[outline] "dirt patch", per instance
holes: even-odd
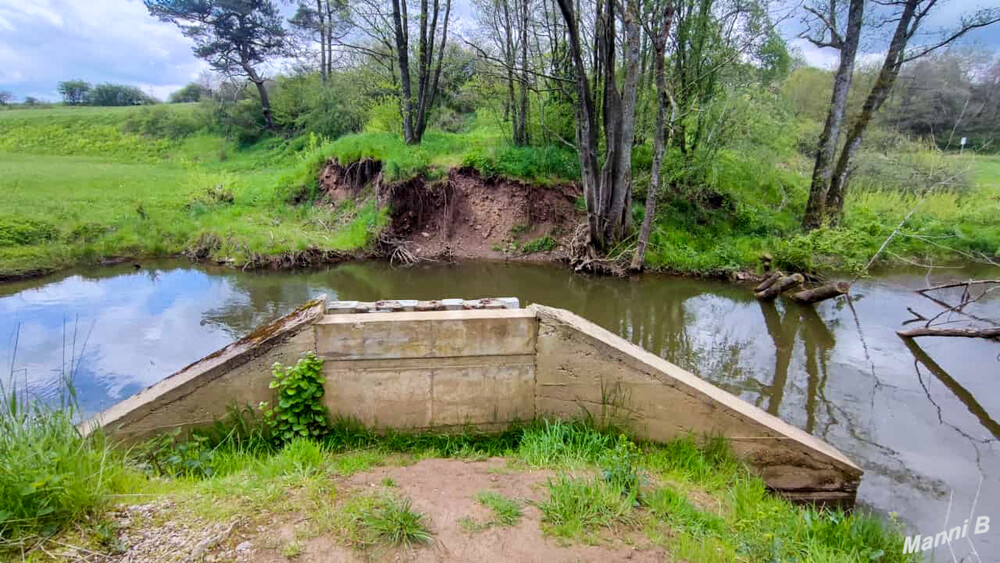
[[[363,196],[365,185],[373,186],[373,192],[381,204],[389,206],[391,220],[388,236],[405,247],[417,259],[511,259],[535,261],[552,261],[564,258],[576,226],[585,220],[583,213],[575,208],[582,191],[574,184],[539,186],[511,180],[484,177],[472,168],[451,169],[446,177],[436,180],[420,178],[391,184],[383,184],[380,162],[364,160],[346,167],[332,161],[323,170],[319,184],[331,200],[338,202]]]
[[[571,544],[565,545],[544,535],[541,526],[541,512],[532,504],[547,497],[546,482],[554,474],[550,471],[511,471],[503,459],[472,462],[450,459],[427,459],[406,467],[382,467],[355,475],[338,484],[338,496],[354,494],[383,487],[387,478],[394,482],[392,489],[412,500],[414,509],[424,514],[435,540],[425,547],[378,553],[373,559],[381,561],[435,562],[461,562],[508,561],[550,563],[627,561],[632,562],[662,562],[670,560],[666,553],[638,534],[618,536],[608,534],[598,545]],[[493,491],[524,503],[524,515],[515,527],[491,526],[481,531],[471,532],[461,525],[460,519],[470,517],[481,523],[490,520],[491,512],[474,500],[479,491]],[[294,559],[300,562],[362,562],[372,560],[372,555],[353,551],[336,538],[320,536],[301,540],[301,550]],[[295,531],[286,528],[268,543],[272,546],[254,550],[254,561],[271,562],[289,561],[276,545],[285,545],[295,537]]]
[[[352,198],[357,197],[364,187],[380,178],[382,167],[382,162],[366,158],[343,167],[335,160],[330,161],[321,171],[319,182],[321,189],[336,203]]]
[[[664,549],[653,544],[640,529],[602,530],[583,543],[547,537],[542,528],[542,514],[535,504],[547,498],[547,481],[556,474],[552,471],[523,469],[509,466],[505,459],[496,458],[483,461],[467,461],[452,459],[426,459],[407,466],[384,466],[343,478],[334,478],[335,493],[327,495],[330,511],[310,512],[310,501],[302,498],[303,511],[259,510],[222,521],[195,517],[170,500],[117,508],[105,516],[115,524],[117,550],[111,555],[56,542],[57,556],[62,560],[107,563],[129,563],[148,561],[167,563],[259,562],[264,563],[362,563],[372,561],[401,561],[423,563],[508,561],[545,563],[598,562],[674,562]],[[321,532],[330,526],[318,520],[335,513],[354,495],[389,492],[412,500],[412,508],[421,513],[434,539],[429,544],[411,548],[376,547],[363,552],[335,532]],[[524,514],[514,526],[484,525],[494,519],[492,512],[474,499],[481,491],[492,491],[521,503]],[[483,525],[470,529],[466,518]],[[293,487],[285,492],[294,500],[296,493]]]

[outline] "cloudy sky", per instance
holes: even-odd
[[[136,85],[160,99],[196,78],[205,65],[191,54],[191,44],[174,25],[161,22],[150,16],[140,0],[0,0],[0,90],[10,90],[19,100],[29,95],[48,100],[57,100],[56,85],[61,80],[80,78],[92,83],[112,82]],[[960,14],[981,7],[1000,4],[1000,0],[947,0],[947,5],[938,10],[938,16],[928,27],[935,29],[955,23]],[[798,25],[793,18],[781,27],[783,31],[812,65],[829,66],[836,58],[834,51],[817,49],[796,37]],[[1000,49],[1000,23],[991,29],[980,30],[970,35],[967,42],[975,42],[995,50]],[[456,0],[459,4],[456,11],[459,18],[469,18],[471,0]],[[285,11],[291,11],[286,2]]]

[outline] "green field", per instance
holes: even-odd
[[[309,135],[289,139],[271,138],[243,147],[205,129],[208,119],[196,103],[145,108],[59,108],[0,111],[0,277],[19,276],[108,259],[189,254],[240,265],[284,262],[307,249],[323,251],[355,251],[367,247],[388,216],[373,204],[313,204],[319,168],[331,156],[345,163],[367,157],[382,160],[387,180],[440,176],[452,166],[472,166],[485,173],[524,179],[542,185],[577,178],[579,166],[572,151],[556,146],[519,148],[506,145],[497,129],[479,125],[464,133],[429,131],[421,147],[407,147],[393,133],[367,132],[328,141]],[[912,143],[896,143],[895,153],[866,153],[848,198],[843,226],[803,234],[798,224],[806,198],[810,157],[793,149],[796,135],[809,140],[812,130],[803,125],[778,141],[763,144],[747,137],[720,151],[699,175],[699,185],[672,184],[663,192],[648,255],[649,268],[717,276],[754,267],[761,252],[771,252],[781,267],[795,270],[862,272],[872,255],[912,208],[918,208],[879,261],[880,265],[930,260],[938,263],[1000,252],[1000,156],[946,155]],[[636,147],[634,219],[640,221],[649,162],[648,146]],[[667,179],[688,174],[675,159],[667,158]],[[914,187],[945,179],[926,196]]]
[[[292,206],[283,188],[292,185],[306,147],[294,151],[287,142],[273,141],[242,149],[215,135],[199,133],[178,139],[160,138],[121,131],[128,117],[139,109],[61,109],[0,112],[0,190],[6,203],[0,211],[0,275],[11,276],[110,258],[176,255],[189,250],[238,264],[265,261],[309,248],[325,250],[354,250],[367,244],[375,227],[385,220],[384,214],[371,207]]]

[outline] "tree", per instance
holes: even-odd
[[[435,100],[446,48],[451,5],[451,0],[445,0],[445,8],[443,22],[440,27],[440,42],[437,48],[437,56],[435,60],[435,41],[438,35],[440,10],[440,0],[434,0],[431,5],[428,0],[420,0],[420,8],[418,28],[417,67],[417,99],[413,100],[410,67],[409,17],[405,0],[392,0],[392,26],[396,60],[399,70],[400,100],[403,117],[403,135],[405,144],[420,144],[427,125],[427,115]]]
[[[146,94],[138,88],[130,86],[117,84],[104,83],[98,85],[91,89],[88,95],[87,104],[95,106],[130,106],[143,105],[157,103],[157,101]]]
[[[147,10],[162,21],[175,23],[186,36],[194,40],[194,54],[207,61],[213,69],[226,75],[243,74],[256,86],[260,98],[265,124],[268,129],[275,128],[264,78],[257,67],[269,59],[286,53],[288,45],[286,32],[282,25],[282,19],[275,4],[270,0],[144,0]]]
[[[807,20],[808,29],[803,36],[819,48],[829,47],[839,51],[839,62],[834,78],[832,93],[827,115],[818,145],[807,204],[803,219],[803,227],[808,230],[814,229],[822,224],[840,132],[845,116],[857,50],[860,42],[865,0],[849,0],[847,25],[842,31],[836,22],[846,0],[830,0],[828,5],[805,6],[807,10],[814,18]]]
[[[26,96],[23,101],[23,105],[28,106],[36,106],[42,103],[38,98],[31,96]]]
[[[204,97],[209,97],[212,93],[200,84],[193,82],[170,94],[168,101],[171,103],[187,103],[198,102]]]
[[[920,28],[923,21],[928,17],[938,0],[903,0],[897,13],[891,15],[889,21],[896,21],[897,25],[875,82],[864,102],[861,112],[854,121],[848,133],[833,173],[825,204],[825,212],[830,223],[836,225],[842,216],[845,195],[848,187],[851,163],[863,140],[864,134],[873,117],[879,110],[891,91],[903,64],[921,57],[954,41],[972,29],[987,26],[1000,21],[1000,8],[982,9],[970,17],[964,17],[958,29],[946,34],[942,39],[929,45],[923,45],[907,52],[907,44]]]
[[[81,105],[87,103],[88,94],[91,89],[91,84],[82,80],[72,80],[59,82],[58,90],[65,103],[69,105]]]
[[[470,43],[477,51],[485,63],[493,67],[498,67],[506,82],[505,120],[509,118],[512,126],[512,140],[515,145],[529,145],[528,118],[530,84],[528,62],[528,41],[530,0],[481,0],[476,4],[480,15],[480,27],[486,40],[493,45],[477,45]]]
[[[597,0],[592,50],[594,63],[588,66],[584,61],[585,49],[575,2],[571,0],[558,0],[559,8],[568,30],[568,45],[576,88],[576,115],[577,143],[587,212],[590,248],[603,253],[627,234],[631,226],[629,220],[632,192],[631,155],[635,132],[636,103],[639,79],[640,39],[639,0],[626,0],[623,13],[618,13],[620,5],[616,0]],[[624,68],[622,87],[617,84],[619,69],[616,47],[617,42],[616,23],[620,18],[623,23]],[[600,106],[601,127],[598,121],[598,100],[593,91],[601,87]],[[604,159],[598,156],[602,144],[599,137],[603,131]]]
[[[642,270],[653,220],[655,216],[661,178],[662,163],[667,142],[666,113],[673,105],[673,99],[667,87],[665,64],[667,41],[669,37],[674,15],[674,7],[673,0],[660,0],[660,8],[654,16],[653,25],[647,31],[653,47],[653,72],[657,98],[657,108],[654,138],[654,151],[650,183],[647,192],[643,221],[640,230],[635,253],[630,268],[634,270]]]
[[[293,28],[297,30],[308,40],[319,44],[320,58],[319,68],[324,85],[333,70],[334,47],[345,38],[349,30],[350,18],[349,6],[346,0],[298,0],[297,12],[289,21]]]
[[[13,94],[9,91],[2,90],[0,93],[0,106],[5,106],[9,104],[13,101]]]

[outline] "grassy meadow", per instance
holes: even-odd
[[[173,104],[148,108],[59,107],[0,111],[0,278],[35,274],[71,265],[113,259],[184,255],[254,266],[278,263],[305,250],[350,252],[365,249],[387,222],[387,211],[370,203],[333,205],[317,200],[317,177],[323,163],[332,156],[347,164],[367,157],[383,161],[386,180],[397,181],[420,175],[435,179],[454,166],[470,166],[484,173],[526,180],[541,186],[578,179],[579,165],[573,152],[555,145],[519,148],[508,145],[497,126],[473,126],[462,134],[430,130],[419,147],[406,147],[396,134],[373,130],[329,140],[310,134],[289,138],[273,137],[242,146],[204,128],[210,119],[199,104]],[[947,154],[893,134],[875,131],[859,161],[842,226],[804,234],[798,224],[807,198],[808,176],[812,161],[806,149],[816,132],[810,123],[787,121],[739,136],[705,161],[668,154],[665,173],[668,187],[663,192],[648,253],[648,268],[700,275],[723,275],[754,268],[762,252],[771,252],[780,267],[801,271],[862,273],[871,257],[911,209],[917,209],[876,263],[944,262],[1000,252],[1000,155]],[[638,225],[649,177],[650,150],[645,144],[634,152],[636,193],[633,216]]]

